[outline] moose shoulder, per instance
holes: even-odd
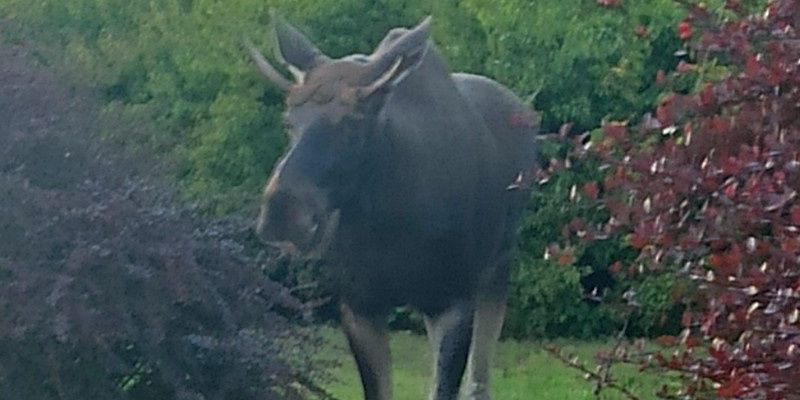
[[[395,305],[409,304],[425,315],[427,332],[434,354],[432,400],[456,399],[466,369],[465,395],[470,399],[489,399],[489,356],[500,331],[505,310],[509,259],[518,219],[527,197],[527,184],[534,169],[534,113],[507,89],[486,77],[451,73],[429,40],[430,17],[414,28],[390,31],[372,54],[332,59],[322,53],[299,31],[275,15],[274,20],[278,55],[295,77],[292,83],[278,73],[251,44],[247,48],[262,74],[286,92],[290,147],[273,171],[265,187],[257,231],[264,241],[278,248],[324,258],[340,300],[342,324],[358,366],[366,400],[391,399],[390,358],[384,318]]]

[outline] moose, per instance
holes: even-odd
[[[505,87],[483,76],[451,72],[430,39],[431,17],[412,28],[393,28],[370,55],[355,54],[335,59],[324,55],[300,30],[273,13],[276,58],[294,76],[292,81],[276,70],[249,41],[245,45],[259,72],[286,94],[285,122],[289,139],[288,150],[277,163],[265,186],[256,231],[261,240],[279,250],[325,261],[326,279],[335,290],[343,329],[359,371],[365,400],[391,400],[390,354],[386,318],[394,307],[407,304],[422,313],[434,360],[430,400],[458,399],[463,375],[467,374],[462,393],[469,399],[489,399],[489,364],[493,346],[498,340],[505,313],[510,262],[518,224],[536,167],[534,138],[538,130],[534,112]]]

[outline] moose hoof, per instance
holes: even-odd
[[[472,383],[468,383],[465,389],[464,396],[463,398],[466,400],[491,400],[488,385]]]

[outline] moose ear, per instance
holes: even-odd
[[[272,19],[277,43],[276,52],[276,57],[283,62],[295,77],[297,81],[301,83],[308,72],[320,65],[329,61],[329,58],[325,55],[302,33],[295,27],[290,24],[281,16],[275,12],[272,12]]]
[[[418,67],[428,50],[431,24],[431,16],[424,19],[420,24],[413,28],[405,31],[398,35],[398,31],[389,32],[395,36],[388,43],[384,43],[373,56],[374,60],[370,68],[370,82],[365,89],[366,94],[370,94],[389,84],[397,84],[406,76]]]

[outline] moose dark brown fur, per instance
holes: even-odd
[[[464,395],[470,399],[489,399],[489,357],[500,332],[505,311],[509,262],[518,220],[528,194],[526,185],[535,166],[534,144],[536,129],[533,112],[505,87],[487,78],[468,74],[451,74],[429,39],[430,17],[412,29],[392,29],[371,55],[353,55],[338,59],[327,58],[300,31],[276,16],[274,20],[278,57],[294,75],[294,83],[281,76],[250,43],[247,48],[262,74],[287,93],[286,121],[291,143],[266,184],[257,230],[262,240],[282,249],[323,258],[340,301],[341,321],[362,378],[365,400],[391,399],[390,358],[385,319],[392,308],[403,304],[415,307],[423,314],[434,357],[431,400],[456,400],[465,370]]]

